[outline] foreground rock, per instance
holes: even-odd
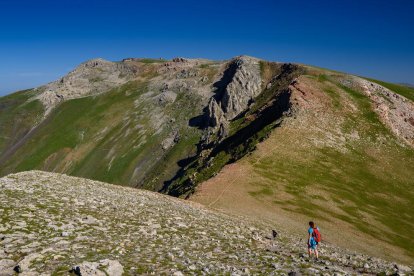
[[[246,221],[208,210],[198,205],[147,191],[132,189],[74,177],[37,171],[31,171],[12,175],[0,179],[0,211],[1,215],[0,234],[0,275],[13,275],[17,266],[23,275],[48,275],[55,272],[89,275],[131,275],[144,274],[191,275],[210,274],[255,275],[259,274],[276,275],[322,274],[327,275],[349,275],[357,273],[375,274],[412,273],[412,268],[353,253],[325,244],[321,248],[322,257],[320,261],[309,260],[304,254],[304,239],[290,236],[285,233],[274,234],[270,225]]]
[[[107,275],[116,276],[120,276],[124,273],[123,268],[121,264],[117,261],[109,260],[106,259],[99,262],[90,262],[84,261],[81,265],[73,267],[70,272],[76,275],[92,275],[103,276]]]

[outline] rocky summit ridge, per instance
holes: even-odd
[[[136,275],[140,274],[163,275],[285,275],[316,274],[324,275],[383,274],[403,275],[413,273],[412,268],[338,248],[330,244],[322,243],[320,261],[309,259],[305,254],[305,236],[300,237],[274,229],[273,225],[246,219],[242,217],[231,217],[190,202],[147,191],[119,186],[53,173],[30,171],[9,175],[0,179],[0,211],[1,215],[0,234],[0,275],[54,275],[66,275],[70,272],[74,275]]]
[[[58,80],[37,88],[41,93],[34,98],[41,100],[45,107],[45,115],[47,115],[58,103],[63,101],[102,93],[112,88],[123,84],[132,79],[137,69],[122,63],[111,62],[100,58],[90,60],[79,65],[77,68]]]

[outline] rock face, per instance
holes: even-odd
[[[224,70],[221,78],[215,85],[216,89],[216,93],[210,100],[206,114],[208,125],[212,127],[220,127],[220,125],[226,126],[226,121],[232,120],[249,106],[257,95],[261,92],[261,82],[259,60],[251,57],[243,56],[235,58],[228,63],[226,70]]]
[[[272,231],[273,226],[211,211],[196,204],[147,191],[123,187],[52,173],[32,171],[10,175],[0,179],[0,239],[0,275],[14,275],[13,267],[19,266],[23,275],[45,275],[71,272],[76,275],[132,275],[145,274],[168,275],[256,275],[260,274],[273,275],[287,274],[291,272],[308,274],[349,275],[363,272],[368,274],[401,272],[412,273],[411,267],[392,264],[385,261],[349,252],[325,243],[320,246],[321,260],[315,261],[304,256],[306,251],[304,237],[300,238],[278,231],[276,238]],[[70,234],[62,237],[62,231]]]
[[[98,58],[83,63],[70,73],[59,80],[50,83],[37,89],[43,91],[36,98],[40,100],[46,107],[46,115],[61,101],[83,97],[101,93],[108,91],[110,89],[123,84],[132,79],[136,72],[134,68],[123,62],[112,62]]]
[[[225,91],[221,100],[221,105],[225,113],[228,120],[234,119],[239,114],[246,109],[253,100],[260,92],[261,80],[259,64],[259,60],[251,57],[241,56],[243,57],[236,58],[230,65],[230,67],[234,67],[234,74],[231,78],[231,80],[225,88]]]
[[[226,122],[226,121],[223,110],[222,109],[215,99],[216,98],[211,98],[208,105],[207,114],[206,112],[207,120],[207,124],[212,127],[216,127],[221,126],[219,125]]]
[[[206,130],[203,136],[203,146],[210,143],[215,139],[218,142],[224,139],[228,135],[230,121],[234,119],[249,107],[254,102],[254,98],[262,92],[261,86],[262,82],[259,61],[258,59],[246,56],[240,56],[233,59],[225,65],[225,69],[221,73],[220,78],[214,85],[215,93],[210,99],[208,105],[205,110],[204,118]]]

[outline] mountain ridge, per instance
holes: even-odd
[[[171,60],[129,58],[119,62],[111,62],[98,59],[87,61],[59,80],[34,89],[24,91],[0,98],[0,175],[35,169],[63,173],[110,183],[147,189],[185,198],[216,207],[232,214],[253,215],[243,205],[250,206],[260,212],[266,206],[281,218],[265,217],[280,224],[284,220],[312,218],[321,222],[330,234],[338,230],[337,225],[344,225],[348,233],[360,233],[351,247],[356,249],[363,241],[373,245],[378,240],[378,248],[367,247],[367,253],[392,260],[401,258],[408,262],[413,259],[412,234],[413,202],[412,198],[414,122],[413,91],[408,88],[299,64],[270,62],[246,56],[239,56],[227,61],[213,61],[202,59],[175,58]],[[236,171],[228,170],[229,164],[251,172],[240,179],[230,175]],[[238,179],[238,184],[223,190],[234,179]],[[342,246],[347,246],[342,240],[335,240]],[[239,200],[241,204],[230,204]]]

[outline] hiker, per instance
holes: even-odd
[[[313,221],[310,221],[309,223],[308,234],[309,234],[308,239],[308,250],[309,258],[311,257],[312,253],[314,253],[316,257],[316,259],[317,261],[319,257],[317,248],[318,246],[318,244],[321,240],[321,236],[318,227],[315,227],[315,225]]]

